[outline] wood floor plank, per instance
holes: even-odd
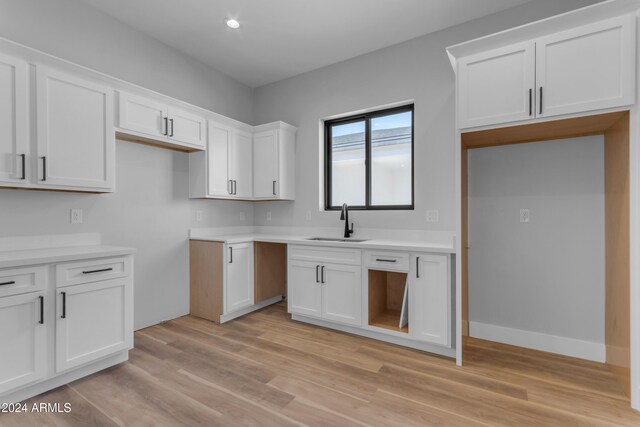
[[[135,333],[135,347],[128,362],[74,382],[28,401],[71,403],[73,413],[0,414],[0,426],[18,427],[45,426],[173,426],[186,425],[227,426],[433,426],[640,426],[640,414],[630,409],[628,400],[604,365],[470,338],[465,340],[465,364],[459,368],[451,359],[293,321],[286,311],[286,303],[280,303],[222,325],[187,316],[144,329]]]

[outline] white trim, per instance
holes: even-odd
[[[448,357],[453,359],[456,355],[455,349],[440,346],[417,341],[411,338],[406,338],[386,333],[382,333],[355,326],[349,326],[301,315],[292,314],[292,320],[311,324],[335,330],[365,337],[398,345]]]
[[[523,330],[488,324],[470,321],[469,324],[469,335],[473,337],[542,351],[603,363],[605,362],[605,344],[565,337]]]
[[[49,379],[20,389],[11,393],[0,397],[0,403],[15,403],[20,402],[66,384],[113,366],[128,361],[128,350],[125,350],[91,364],[72,370]]]

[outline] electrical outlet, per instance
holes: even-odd
[[[196,220],[197,222],[201,222],[203,219],[203,211],[201,210],[196,210]]]
[[[83,221],[83,211],[84,210],[75,208],[70,210],[70,223],[73,224],[81,224]]]
[[[245,213],[246,212],[242,211],[239,213],[239,217],[240,221],[245,221],[246,217]]]
[[[429,222],[439,222],[439,210],[427,210],[426,213],[426,221]]]
[[[306,211],[306,220],[309,221],[311,220],[311,211]]]
[[[520,209],[520,222],[523,223],[529,223],[530,221],[530,210],[528,209]]]
[[[267,221],[271,221],[272,219],[272,213],[270,212],[266,212],[266,219]]]

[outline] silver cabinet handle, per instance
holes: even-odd
[[[319,277],[319,267],[321,266],[317,265],[316,266],[316,283],[319,283],[320,282]]]
[[[420,278],[419,269],[419,263],[420,257],[416,257],[416,278]]]
[[[39,296],[40,310],[40,317],[39,324],[44,324],[44,296]]]
[[[228,180],[228,194],[231,195],[233,194],[233,185],[232,180]]]
[[[233,182],[233,194],[236,195],[237,195],[237,182],[235,179]]]
[[[171,130],[169,135],[167,136],[172,137],[174,136],[174,120],[172,117],[169,121],[171,126]]]
[[[46,156],[44,156],[42,157],[43,163],[43,176],[42,181],[46,181],[47,179],[47,169]]]
[[[230,258],[229,263],[233,263],[233,247],[230,246],[229,248],[230,254]]]
[[[376,261],[378,262],[382,262],[395,263],[398,261],[394,259],[385,259],[377,258]]]
[[[168,117],[164,117],[163,120],[164,124],[164,128],[163,135],[168,136]]]
[[[325,267],[324,264],[321,268],[321,283],[325,284]]]
[[[273,192],[272,190],[272,192],[275,197],[276,193],[276,182],[274,179],[272,187]]]

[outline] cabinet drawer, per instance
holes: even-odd
[[[46,287],[46,266],[38,266],[36,267],[30,267],[0,270],[0,297],[44,290]]]
[[[378,268],[384,270],[388,270],[408,272],[409,270],[409,254],[400,252],[372,251],[365,251],[365,259],[366,267],[373,268]]]
[[[317,246],[289,246],[289,258],[298,260],[325,263],[331,263],[355,265],[361,265],[362,256],[360,249],[353,249],[329,247]]]
[[[127,257],[116,257],[112,258],[95,259],[86,261],[66,263],[56,265],[56,287],[62,287],[77,284],[99,281],[124,277],[130,275],[131,269],[131,260]]]

